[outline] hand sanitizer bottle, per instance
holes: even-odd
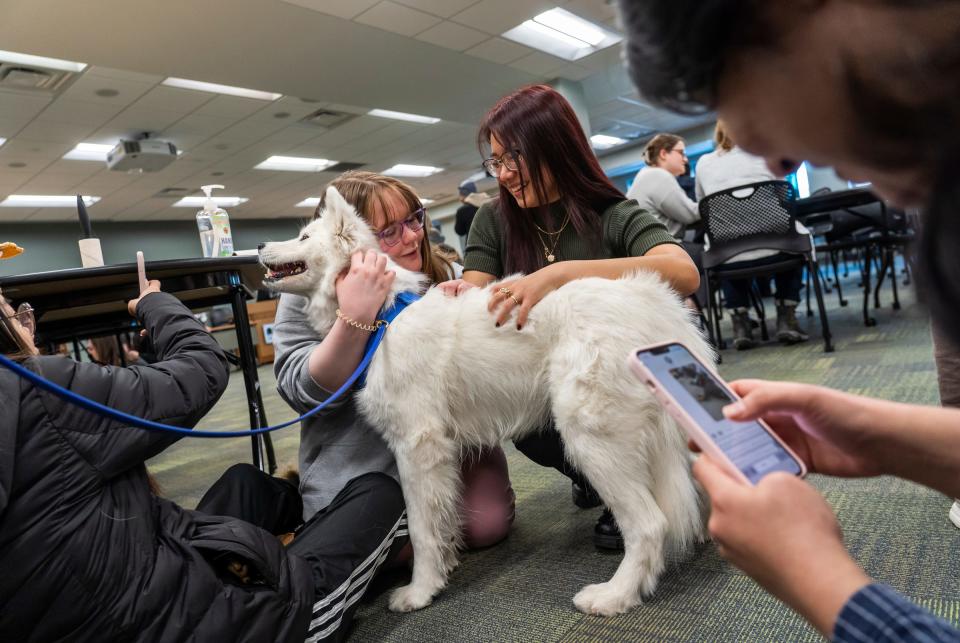
[[[197,212],[197,223],[204,257],[214,257],[233,256],[233,246],[229,218],[227,212],[215,204],[211,195],[213,189],[223,189],[223,185],[206,185],[201,187],[207,197],[203,209]]]

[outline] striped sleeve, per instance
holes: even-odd
[[[832,640],[839,643],[853,642],[858,643],[883,643],[906,642],[940,643],[960,641],[960,632],[945,621],[909,601],[887,585],[871,584],[861,589],[848,600],[841,611],[834,627]]]

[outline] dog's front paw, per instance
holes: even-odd
[[[423,608],[431,604],[433,597],[433,592],[419,588],[412,584],[408,584],[393,591],[390,596],[389,603],[390,610],[397,612],[408,612]]]
[[[616,590],[610,582],[588,585],[575,595],[573,600],[576,607],[582,612],[593,615],[602,616],[611,616],[623,613],[627,611],[640,603],[639,597],[635,595],[625,595],[622,591]]]

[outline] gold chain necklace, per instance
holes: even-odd
[[[570,216],[568,212],[562,225],[556,232],[548,232],[539,227],[535,222],[534,224],[538,231],[538,237],[543,248],[545,258],[548,263],[552,263],[556,260],[555,251],[561,234],[569,222]],[[547,244],[540,233],[543,233],[552,239],[551,246],[548,248]]]

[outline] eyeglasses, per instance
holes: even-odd
[[[5,316],[5,319],[11,319],[15,320],[26,330],[33,334],[35,333],[36,326],[34,312],[29,303],[24,302],[19,305],[16,311],[13,315]]]
[[[519,165],[519,152],[506,152],[498,158],[492,157],[486,159],[481,163],[488,175],[494,178],[498,177],[503,166],[510,172],[517,172]]]
[[[421,207],[413,212],[403,220],[392,223],[380,231],[375,233],[378,239],[387,246],[391,247],[400,242],[403,236],[403,228],[405,227],[414,233],[424,228],[425,214],[425,209]]]
[[[675,148],[670,150],[670,152],[678,152],[681,156],[681,157],[685,159],[688,158],[685,152],[685,149],[684,149]]]

